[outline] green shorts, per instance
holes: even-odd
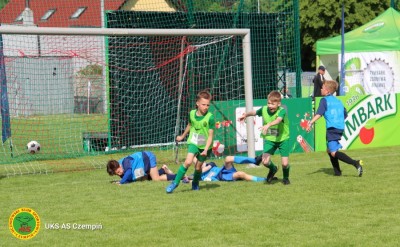
[[[290,150],[289,139],[287,139],[281,142],[273,142],[268,140],[264,140],[264,150],[263,148],[264,153],[269,153],[267,154],[273,155],[278,148],[281,156],[282,157],[289,157]]]
[[[199,149],[196,145],[192,144],[189,144],[188,147],[188,153],[193,153],[196,158],[201,162],[203,162],[210,156],[212,149],[209,149],[207,153],[207,156],[203,156],[199,154],[205,150],[203,149]]]

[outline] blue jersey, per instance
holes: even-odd
[[[121,177],[120,183],[122,184],[136,181],[147,176],[149,173],[151,168],[156,167],[156,160],[154,154],[150,152],[137,152],[126,157],[118,161],[121,165],[123,169],[124,173]]]
[[[340,140],[344,130],[344,125],[345,121],[344,121],[347,116],[347,112],[341,101],[332,95],[328,95],[321,99],[318,109],[316,113],[317,114],[325,117],[326,123],[326,127],[327,131],[326,133],[326,137],[328,141],[336,140]]]
[[[233,176],[234,173],[238,171],[232,166],[232,168],[228,169],[225,168],[225,166],[221,167],[216,166],[213,162],[209,163],[213,165],[211,169],[207,171],[202,173],[201,178],[202,181],[234,181]]]
[[[202,173],[201,176],[201,180],[204,181],[219,181],[218,176],[222,170],[223,169],[217,166],[213,166],[212,168],[207,171]]]

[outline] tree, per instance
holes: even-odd
[[[322,39],[340,35],[341,29],[341,12],[342,4],[344,1],[345,7],[345,31],[350,31],[360,26],[373,19],[390,7],[390,0],[380,1],[382,0],[365,0],[361,1],[357,0],[341,0],[337,1],[325,0],[300,0],[300,18],[301,40],[302,67],[303,71],[315,70],[316,62],[316,41]]]
[[[9,1],[10,0],[0,0],[0,9],[2,9]]]

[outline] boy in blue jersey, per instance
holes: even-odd
[[[137,152],[119,160],[120,161],[113,160],[109,160],[107,164],[107,172],[110,176],[117,175],[121,177],[121,181],[115,182],[118,184],[124,184],[132,182],[144,180],[165,181],[169,181],[175,179],[176,175],[169,171],[168,167],[164,166],[160,169],[157,168],[156,156],[151,152],[146,151],[142,152]]]
[[[223,167],[219,167],[213,162],[208,163],[208,164],[204,162],[202,168],[201,181],[236,181],[241,180],[257,182],[264,182],[267,180],[263,177],[257,177],[246,173],[242,171],[237,171],[233,165],[234,163],[239,164],[254,164],[258,165],[261,161],[261,156],[254,158],[247,157],[243,156],[227,156]]]
[[[355,160],[351,158],[344,153],[338,150],[343,147],[339,142],[343,134],[344,130],[344,121],[347,116],[347,112],[341,101],[332,94],[337,91],[338,83],[332,80],[328,80],[323,84],[321,92],[324,97],[320,100],[319,106],[315,115],[309,124],[306,130],[309,132],[311,130],[312,124],[316,121],[322,116],[324,116],[326,123],[326,129],[327,151],[330,158],[331,163],[333,167],[335,176],[341,176],[342,172],[339,165],[339,160],[354,166],[357,170],[359,178],[363,173],[362,160]]]

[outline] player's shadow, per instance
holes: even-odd
[[[324,173],[328,175],[334,175],[334,172],[332,168],[321,168],[313,172],[309,173],[309,175],[320,173]]]
[[[335,176],[334,172],[332,168],[321,168],[316,171],[312,172],[307,175],[310,175],[320,173],[324,173],[330,176]],[[340,175],[340,177],[346,177],[357,176],[355,175],[342,175],[344,174]]]
[[[204,189],[208,190],[213,189],[220,187],[220,185],[216,183],[207,183],[203,185],[200,185],[200,189]]]
[[[202,190],[206,190],[215,189],[219,187],[220,187],[220,185],[216,183],[200,183],[200,191]],[[183,192],[189,192],[194,191],[191,188],[191,183],[190,185],[189,183],[190,187],[186,190],[182,191]]]
[[[273,181],[268,182],[266,181],[262,182],[266,185],[270,185],[278,183],[281,183],[282,182],[279,178],[274,176],[272,180]]]
[[[0,175],[0,179],[3,179],[8,177],[4,175]]]

